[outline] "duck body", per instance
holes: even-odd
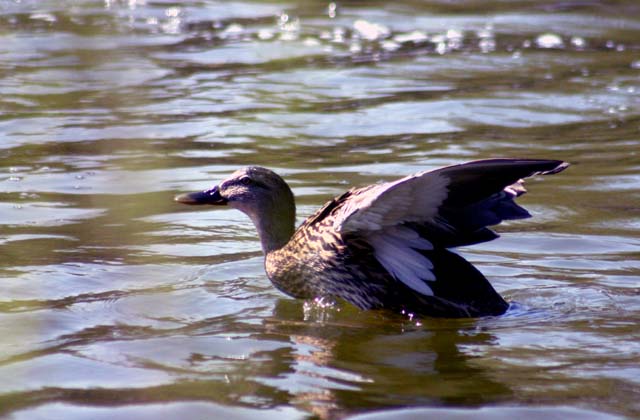
[[[342,299],[362,309],[387,309],[398,312],[437,317],[476,317],[503,314],[509,306],[479,271],[450,248],[488,241],[499,236],[487,227],[505,220],[530,217],[529,213],[513,200],[525,192],[520,179],[533,175],[557,173],[569,165],[560,161],[529,159],[488,159],[422,172],[394,181],[351,190],[331,200],[295,229],[295,204],[290,188],[279,176],[266,168],[250,167],[240,170],[211,190],[177,196],[175,200],[187,204],[229,205],[247,213],[257,228],[265,255],[265,271],[276,288],[293,297],[305,299],[319,298]]]

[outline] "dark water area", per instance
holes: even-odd
[[[640,4],[636,1],[348,1],[344,2],[210,1],[5,1],[0,2],[0,338],[0,416],[12,419],[57,418],[363,418],[637,418],[640,414]],[[527,181],[529,193],[519,200],[535,218],[498,225],[500,239],[460,250],[513,306],[503,317],[467,320],[407,319],[397,315],[293,300],[276,291],[265,276],[259,242],[249,218],[231,209],[194,209],[172,202],[176,193],[207,188],[249,163],[269,167],[286,177],[297,197],[299,221],[344,190],[450,164],[490,157],[553,158],[573,163],[561,174]]]

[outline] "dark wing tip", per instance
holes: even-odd
[[[556,167],[546,171],[542,172],[540,173],[544,175],[551,174],[555,174],[561,172],[571,165],[570,164],[570,163],[563,161],[554,161],[558,163]]]

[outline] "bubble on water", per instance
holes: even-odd
[[[546,33],[538,36],[535,41],[536,45],[540,48],[550,49],[555,48],[564,48],[564,43],[562,39],[559,35],[551,33]]]
[[[615,49],[617,50],[615,51],[621,52],[625,51],[626,48],[625,47],[623,44],[618,44]]]
[[[337,6],[335,2],[331,2],[327,7],[327,13],[330,18],[335,18],[337,13]]]
[[[640,60],[635,60],[637,61],[633,61],[630,66],[631,66],[632,69],[640,69]]]
[[[292,19],[287,13],[282,13],[278,18],[278,25],[281,31],[280,38],[281,40],[288,41],[296,40],[300,37],[298,34],[300,30],[300,23],[299,19]]]
[[[523,48],[530,48],[532,44],[530,40],[524,40],[522,44]]]

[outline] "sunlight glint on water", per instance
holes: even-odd
[[[336,418],[364,413],[372,419],[392,409],[411,407],[417,411],[394,411],[391,416],[545,416],[560,413],[576,418],[640,415],[640,227],[640,106],[640,8],[636,1],[572,3],[544,2],[301,2],[233,2],[57,1],[13,0],[0,3],[0,334],[0,414],[14,418],[199,417]],[[296,195],[299,221],[343,190],[463,161],[497,156],[562,158],[574,164],[560,175],[527,182],[530,193],[520,199],[535,218],[501,225],[501,239],[460,250],[513,305],[505,316],[478,320],[407,319],[395,314],[361,312],[347,305],[296,301],[280,294],[267,280],[254,227],[244,215],[227,209],[193,211],[172,202],[175,193],[207,188],[241,166],[254,164],[271,167],[288,179]]]

